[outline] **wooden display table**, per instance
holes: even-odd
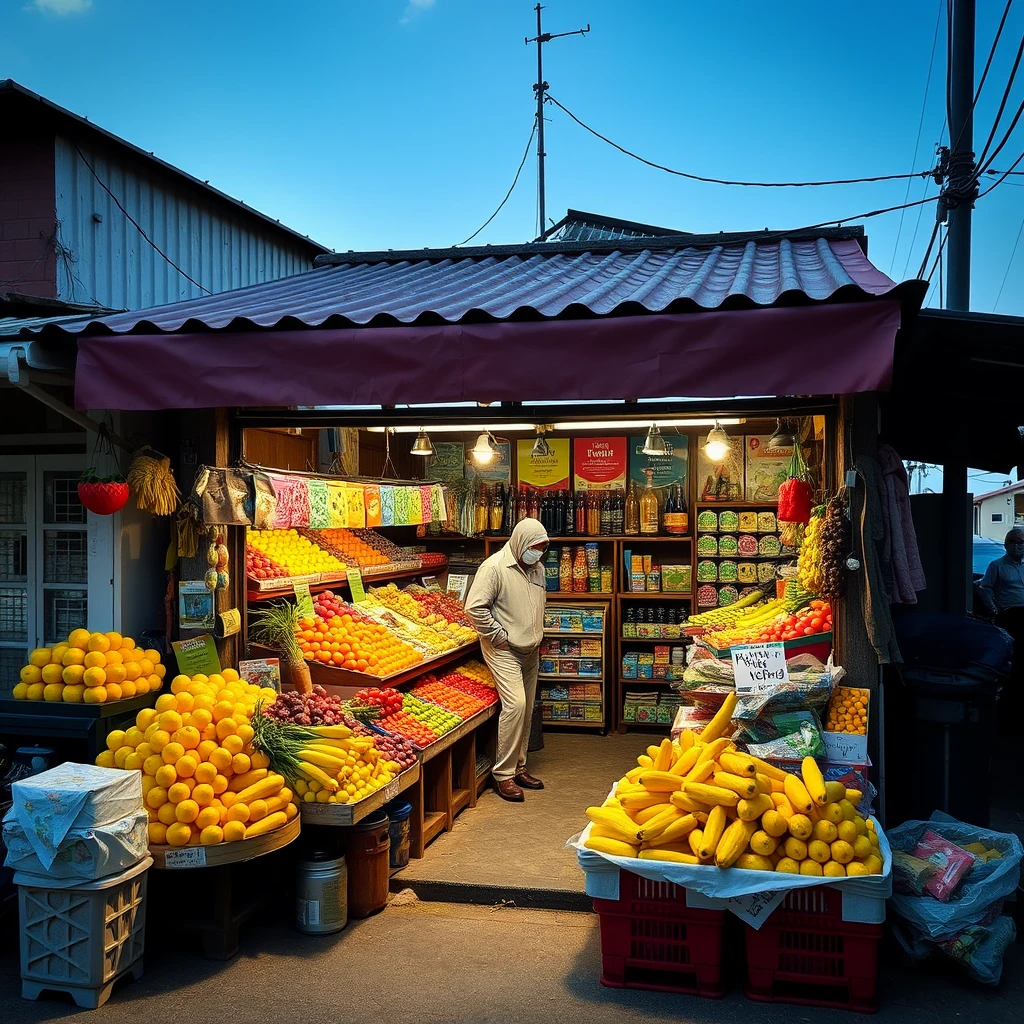
[[[350,826],[359,822],[406,790],[420,782],[421,774],[421,766],[419,761],[404,771],[389,783],[374,793],[355,803],[330,803],[304,802],[300,805],[302,822],[307,825],[328,826]]]
[[[273,832],[247,840],[206,846],[151,846],[150,853],[153,858],[153,869],[159,871],[168,888],[180,872],[188,889],[187,895],[176,886],[172,897],[176,906],[193,908],[205,902],[195,891],[197,872],[201,873],[205,900],[211,911],[209,918],[185,918],[180,925],[181,931],[200,934],[205,957],[225,961],[237,953],[239,928],[261,909],[272,888],[256,879],[249,885],[240,885],[236,875],[236,867],[283,848],[293,842],[300,835],[301,819],[297,816]]]

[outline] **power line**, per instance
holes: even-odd
[[[114,194],[102,180],[89,162],[80,148],[76,145],[76,151],[97,182],[110,197],[118,208],[133,225],[149,245],[172,267],[187,280],[202,291],[212,295],[211,291],[200,284],[182,269],[152,240],[138,222],[132,217]]]
[[[945,0],[940,0],[936,20],[922,105],[920,118],[911,163],[916,162],[923,126],[926,111],[934,60],[942,13]],[[901,214],[897,235],[890,263],[889,274],[891,279],[895,260],[900,240],[905,214],[905,209]],[[908,179],[904,202],[909,201],[912,181]]]
[[[707,183],[733,186],[775,188],[790,187],[794,188],[867,183],[883,181],[902,180],[925,177],[933,173],[931,170],[907,174],[881,175],[861,178],[795,182],[778,182],[738,181],[714,178],[677,170],[644,158],[620,145],[589,126],[548,93],[547,101],[554,104],[585,130],[622,153],[646,165],[686,179]]]
[[[1024,232],[1024,217],[1022,219],[1010,257],[999,288],[992,310],[995,313],[1010,271],[1021,237]]]
[[[1020,44],[991,129],[978,161],[978,167],[984,167],[989,148],[993,140],[1003,113],[1024,52],[1024,35]],[[1024,108],[1024,104],[1022,104],[1001,143],[991,155],[992,161],[1005,144]]]
[[[990,193],[1010,175],[1014,173],[1015,168],[1024,160],[1024,152],[1022,152],[1007,171],[1003,173],[1001,177],[997,181],[978,196],[979,199]]]
[[[473,233],[466,239],[457,245],[464,245],[474,238],[490,224],[500,211],[508,200],[517,184],[524,165],[529,154],[530,147],[537,130],[537,125],[535,121],[530,134],[523,157],[516,172],[514,179],[507,193],[497,208],[485,222]]]

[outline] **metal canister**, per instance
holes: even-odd
[[[348,902],[347,895],[348,877],[345,856],[334,858],[324,852],[318,851],[296,864],[295,924],[298,930],[308,934],[328,934],[342,930],[348,923]]]

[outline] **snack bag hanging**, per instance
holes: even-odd
[[[366,526],[370,528],[382,525],[380,487],[375,484],[367,484],[363,487],[366,521]]]
[[[424,521],[422,498],[420,487],[409,487],[404,489],[408,496],[408,521],[407,525],[421,525]],[[429,519],[429,504],[427,507],[427,516]]]
[[[330,497],[327,483],[320,479],[310,479],[308,483],[309,505],[310,510],[309,519],[309,528],[314,529],[324,529],[330,527]]]
[[[346,528],[348,524],[347,489],[343,482],[331,480],[327,482],[329,501],[329,507],[328,511],[330,528]]]

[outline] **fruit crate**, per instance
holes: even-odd
[[[724,911],[689,908],[684,888],[668,882],[651,880],[624,870],[619,874],[619,900],[594,898],[593,904],[600,920],[602,959],[601,984],[611,987],[622,987],[696,995],[707,998],[720,998],[725,994],[722,978]]]
[[[15,875],[18,891],[21,943],[22,997],[36,1000],[45,990],[69,993],[79,1007],[97,1008],[107,1001],[115,981],[130,971],[136,980],[142,977],[147,871],[154,861],[148,856],[121,874],[63,888],[42,884],[48,880],[20,872]]]
[[[783,1002],[827,1008],[838,1008],[867,1013],[877,1012],[877,973],[879,948],[884,928],[883,923],[859,923],[843,920],[843,892],[837,888],[823,886],[792,890],[758,931],[746,925],[746,976],[745,993],[748,999],[765,1002]]]

